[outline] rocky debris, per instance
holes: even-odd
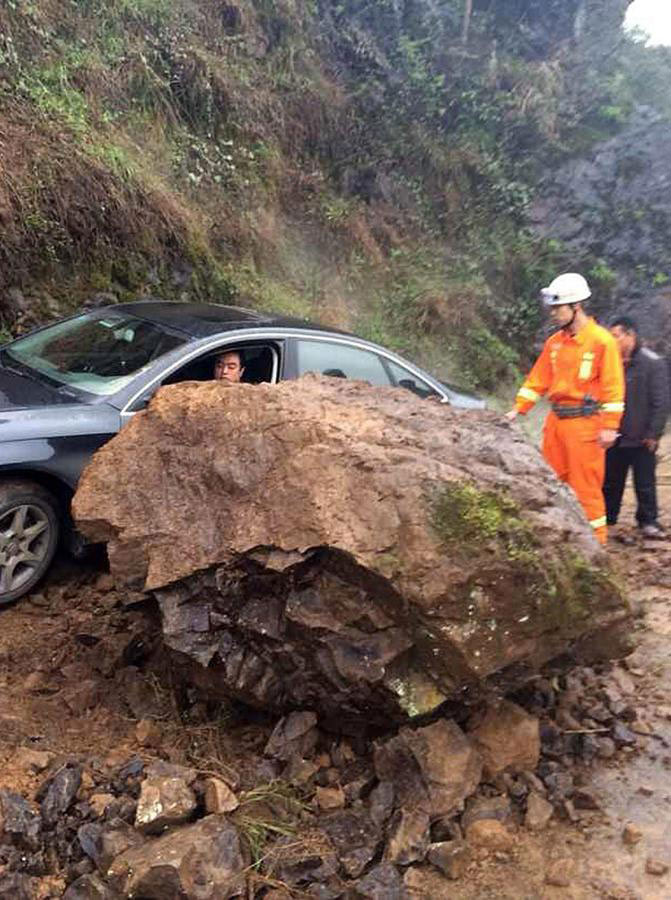
[[[500,821],[487,819],[479,819],[469,825],[466,831],[466,840],[472,846],[494,851],[502,851],[507,852],[513,849],[514,839],[512,834]]]
[[[288,761],[295,757],[302,758],[310,756],[314,751],[318,737],[316,726],[317,722],[317,717],[314,712],[307,711],[303,712],[294,712],[283,718],[276,725],[269,739],[265,749],[265,754],[276,759]]]
[[[439,720],[431,725],[415,729],[403,727],[397,736],[376,745],[374,756],[376,774],[381,781],[393,783],[397,805],[422,808],[431,819],[449,815],[460,809],[466,797],[473,793],[479,782],[482,772],[482,763],[479,755],[467,737],[453,721]]]
[[[119,900],[119,895],[110,889],[97,874],[87,874],[82,876],[70,884],[63,895],[62,900]]]
[[[138,722],[135,731],[138,743],[143,747],[157,747],[161,744],[162,733],[161,729],[157,722],[151,719],[146,718]]]
[[[656,859],[649,857],[647,857],[645,869],[647,873],[656,876],[662,876],[668,873],[669,869],[669,865],[666,863]]]
[[[325,810],[329,810],[341,808],[345,806],[345,795],[343,789],[339,786],[335,787],[317,787],[316,792],[316,802],[320,809]]]
[[[381,863],[370,870],[368,874],[357,882],[354,889],[356,897],[365,898],[365,900],[405,900],[405,894],[401,877],[396,867],[388,863]]]
[[[571,879],[569,874],[571,866],[570,860],[566,859],[559,859],[551,863],[546,870],[545,879],[546,884],[558,887],[567,887],[571,884]]]
[[[362,383],[312,376],[275,385],[178,384],[160,390],[147,408],[95,455],[80,483],[73,507],[79,528],[92,540],[107,542],[112,570],[117,582],[154,591],[161,607],[165,643],[194,666],[193,678],[213,695],[225,695],[277,712],[308,708],[340,728],[350,719],[384,727],[436,709],[448,700],[475,700],[488,682],[504,686],[522,682],[547,661],[562,655],[602,658],[622,654],[628,639],[628,608],[604,567],[604,558],[570,490],[550,476],[542,457],[494,413],[465,413],[422,401],[406,392],[372,388]]]
[[[245,882],[243,871],[248,862],[236,828],[225,817],[208,816],[200,821],[126,851],[117,857],[108,869],[107,879],[112,888],[124,896],[137,896],[149,900],[165,900],[170,897],[194,898],[208,896],[224,899],[243,895]]]
[[[496,707],[490,707],[481,722],[468,733],[483,758],[485,777],[493,778],[505,771],[534,770],[538,764],[540,753],[539,721],[512,702],[504,700]]]
[[[457,880],[463,877],[472,859],[471,849],[466,842],[459,840],[450,841],[431,844],[428,849],[427,857],[430,863],[440,870],[449,880]]]
[[[188,820],[196,808],[197,802],[195,794],[181,777],[152,777],[143,781],[136,811],[135,828],[146,834],[158,834],[170,826],[180,824]]]
[[[48,768],[54,758],[54,754],[25,747],[21,747],[16,753],[14,757],[14,763],[20,767],[35,774],[42,772]]]
[[[637,844],[643,838],[643,832],[638,826],[632,823],[627,823],[624,827],[622,833],[622,839],[624,843],[631,846]]]
[[[554,807],[547,800],[532,791],[527,798],[527,806],[525,818],[525,823],[526,827],[533,831],[539,831],[544,829],[551,819],[554,812]]]
[[[34,811],[26,800],[18,794],[2,789],[0,793],[0,835],[4,835],[20,846],[24,844],[31,849],[35,849],[42,824],[40,815]]]
[[[235,794],[227,784],[218,778],[210,777],[204,781],[204,801],[206,812],[213,814],[223,814],[232,812],[239,807],[239,801]]]
[[[53,827],[74,801],[82,781],[82,768],[77,765],[66,765],[57,772],[46,784],[41,802],[41,808],[42,820],[47,827]]]

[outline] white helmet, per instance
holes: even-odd
[[[577,273],[565,273],[556,277],[549,286],[541,290],[541,297],[546,306],[553,306],[579,303],[591,297],[591,291],[585,278]]]

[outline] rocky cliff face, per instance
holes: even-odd
[[[363,383],[312,377],[278,385],[182,384],[162,389],[148,408],[97,454],[83,476],[73,507],[79,526],[91,539],[108,541],[112,570],[120,581],[154,591],[160,603],[166,644],[197,664],[196,679],[207,688],[273,711],[307,707],[340,726],[349,717],[385,724],[434,710],[444,702],[477,696],[487,682],[508,685],[521,681],[547,661],[564,653],[594,657],[621,654],[627,606],[602,565],[603,557],[570,491],[556,480],[538,452],[495,414],[455,411],[394,389],[375,389]]]
[[[639,108],[627,128],[618,135],[596,146],[589,156],[571,159],[545,180],[532,210],[532,220],[539,234],[562,242],[576,269],[592,269],[608,290],[596,295],[594,308],[604,316],[616,311],[631,313],[639,319],[645,336],[662,350],[668,352],[671,340],[671,175],[669,168],[671,153],[671,123],[648,108]]]

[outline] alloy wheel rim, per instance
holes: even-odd
[[[49,548],[50,524],[46,513],[38,506],[31,504],[21,504],[11,508],[0,517],[0,596],[19,589],[29,581],[46,558]]]

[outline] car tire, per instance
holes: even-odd
[[[40,485],[26,480],[13,479],[0,481],[0,606],[13,602],[31,590],[43,578],[51,563],[59,541],[60,527],[58,502],[52,494]]]

